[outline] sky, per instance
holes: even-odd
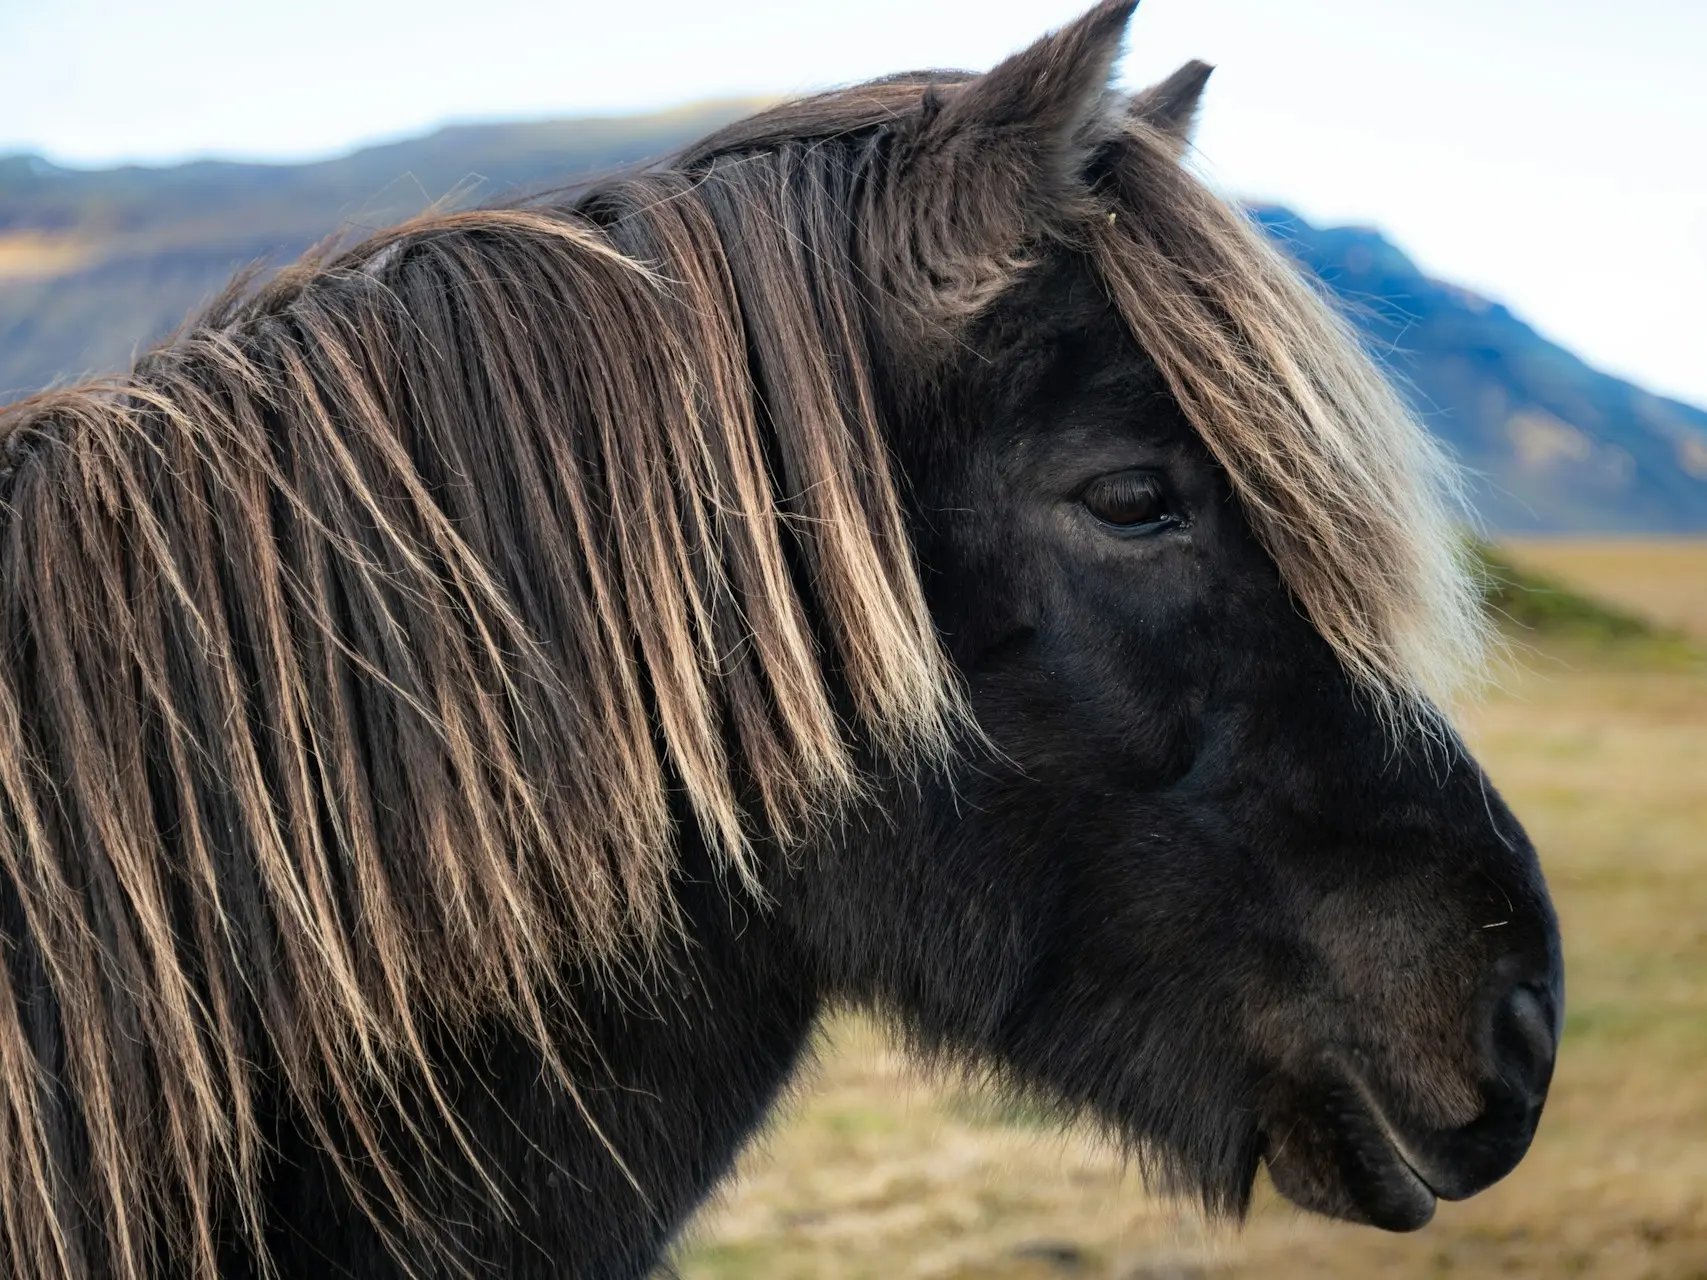
[[[1192,162],[1226,193],[1285,202],[1312,220],[1377,225],[1432,273],[1492,296],[1600,368],[1703,406],[1707,399],[1707,0],[1142,0],[1119,75],[1136,88],[1194,56],[1216,63]],[[1079,12],[1084,0],[490,0],[0,0],[0,152],[37,151],[63,164],[162,163],[203,156],[282,160],[324,156],[455,120],[527,118],[654,109],[707,98],[800,92],[918,67],[986,67]]]

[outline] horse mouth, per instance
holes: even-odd
[[[1559,987],[1524,982],[1511,987],[1502,981],[1487,1017],[1481,1048],[1487,1068],[1479,1086],[1480,1112],[1466,1123],[1450,1129],[1408,1125],[1396,1114],[1355,1050],[1334,1045],[1319,1054],[1308,1077],[1277,1082],[1262,1126],[1264,1158],[1277,1189],[1300,1207],[1393,1231],[1414,1231],[1430,1222],[1438,1200],[1458,1201],[1476,1194],[1511,1173],[1531,1147],[1551,1079],[1562,1020]]]
[[[1419,1168],[1419,1161],[1363,1077],[1337,1054],[1328,1056],[1332,1068],[1324,1080],[1300,1092],[1281,1121],[1265,1125],[1264,1161],[1277,1190],[1299,1207],[1331,1217],[1395,1232],[1414,1232],[1431,1222],[1440,1198],[1457,1199],[1447,1188],[1437,1189]]]

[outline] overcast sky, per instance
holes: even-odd
[[[1199,166],[1228,192],[1287,202],[1314,220],[1369,222],[1383,228],[1429,270],[1496,297],[1595,364],[1664,392],[1707,404],[1707,0],[1143,0],[1121,74],[1137,86],[1195,55],[1218,64],[1199,137]],[[62,163],[164,162],[202,155],[285,159],[324,155],[455,119],[528,117],[655,108],[713,96],[802,91],[903,69],[986,66],[1084,7],[1078,0],[550,0],[0,0],[0,151],[37,150]]]

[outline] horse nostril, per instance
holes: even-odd
[[[1558,1002],[1551,987],[1532,982],[1519,982],[1493,1004],[1489,1041],[1493,1069],[1510,1090],[1530,1101],[1539,1102],[1550,1082],[1559,1038]]]

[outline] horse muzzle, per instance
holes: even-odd
[[[1465,1126],[1447,1129],[1409,1125],[1377,1084],[1367,1053],[1335,1044],[1322,1051],[1309,1079],[1291,1083],[1264,1120],[1264,1158],[1277,1190],[1302,1208],[1392,1231],[1414,1231],[1431,1221],[1438,1200],[1462,1201],[1510,1174],[1531,1146],[1550,1083],[1563,1022],[1563,970],[1555,957],[1544,965],[1497,964],[1470,1008],[1482,1070],[1480,1112]]]

